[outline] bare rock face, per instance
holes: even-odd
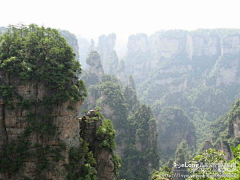
[[[128,40],[128,49],[125,62],[126,64],[126,71],[127,75],[134,75],[134,78],[138,80],[145,76],[148,71],[148,67],[150,66],[151,54],[150,43],[147,35],[145,34],[138,34],[136,35],[131,35]]]
[[[220,38],[216,36],[208,36],[206,37],[198,35],[189,36],[192,38],[193,43],[191,45],[191,41],[188,41],[189,46],[191,46],[193,52],[192,56],[211,56],[209,57],[215,56],[219,56],[221,52],[220,47]],[[191,56],[190,53],[189,56]]]
[[[213,146],[212,142],[208,141],[205,141],[201,149],[201,153],[202,152],[208,149],[213,148],[215,147]]]
[[[1,147],[0,152],[0,157],[4,157],[6,145],[16,142],[19,146],[26,141],[29,146],[24,153],[28,153],[28,156],[23,156],[24,160],[21,164],[18,171],[14,174],[9,175],[7,172],[0,173],[0,179],[3,180],[9,179],[10,180],[22,180],[26,178],[33,179],[42,179],[65,180],[67,179],[68,172],[64,166],[70,162],[69,155],[69,151],[71,147],[79,147],[81,144],[80,138],[89,143],[89,150],[92,151],[97,162],[96,167],[98,180],[117,180],[115,169],[115,166],[112,160],[113,153],[109,148],[99,147],[99,141],[96,136],[97,129],[102,125],[102,121],[99,116],[95,114],[97,110],[90,110],[82,119],[80,124],[79,122],[77,110],[81,107],[81,101],[73,105],[75,110],[69,109],[69,102],[57,105],[52,108],[51,116],[54,120],[46,125],[51,128],[51,122],[57,130],[51,134],[43,134],[37,131],[25,137],[26,130],[29,126],[26,121],[28,117],[27,114],[33,112],[39,116],[44,114],[44,108],[39,104],[28,110],[19,109],[18,111],[7,108],[5,103],[2,99],[0,102],[0,143]],[[18,94],[26,98],[33,99],[31,98],[38,99],[43,98],[45,93],[47,93],[46,89],[40,84],[38,85],[33,82],[22,83],[13,79],[7,83],[13,82],[18,84],[16,91]],[[46,168],[42,169],[38,173],[38,169],[42,163],[40,157],[44,157],[47,164]],[[58,154],[61,160],[54,160]],[[66,144],[64,149],[61,144]],[[12,154],[13,158],[16,154]],[[40,154],[41,152],[47,154]]]
[[[95,74],[98,78],[100,80],[104,73],[103,68],[101,62],[100,55],[96,52],[98,51],[91,51],[88,58],[87,59],[87,63],[90,67],[89,71],[91,74]]]
[[[7,141],[7,134],[5,126],[5,122],[4,109],[5,107],[4,102],[1,98],[0,103],[0,157],[2,157],[4,150],[4,146],[6,145]]]
[[[128,75],[132,75],[137,82],[141,82],[149,79],[153,80],[151,73],[155,71],[159,74],[153,79],[156,80],[166,81],[165,74],[168,77],[174,77],[173,81],[178,81],[184,79],[191,74],[196,74],[200,77],[209,74],[210,77],[214,77],[216,86],[224,85],[228,85],[232,83],[239,83],[240,81],[238,76],[239,72],[239,67],[240,41],[240,37],[238,32],[231,32],[231,29],[223,35],[220,30],[211,31],[205,30],[199,30],[195,32],[191,32],[180,30],[171,30],[169,31],[161,31],[149,36],[145,34],[130,35],[128,42],[128,48],[126,58],[126,71]],[[171,81],[171,87],[170,92],[179,92],[179,89],[186,90],[175,86]],[[168,71],[172,71],[167,73],[159,73],[162,71]],[[184,73],[179,73],[179,69],[184,71]],[[175,70],[173,72],[171,68],[175,66]]]
[[[18,78],[11,78],[5,81],[1,78],[1,83],[11,84],[13,83],[17,85],[15,91],[17,94],[25,99],[31,100],[35,100],[36,104],[29,109],[22,108],[12,109],[1,98],[0,103],[0,158],[6,158],[6,152],[11,153],[10,157],[16,160],[16,158],[24,158],[20,163],[17,171],[9,174],[7,170],[0,173],[0,180],[8,180],[41,179],[68,180],[68,171],[65,166],[71,162],[69,152],[72,147],[79,148],[82,143],[80,140],[82,137],[84,141],[89,143],[89,151],[93,152],[95,158],[97,162],[96,167],[98,180],[116,180],[115,163],[111,160],[113,157],[113,153],[109,148],[99,147],[99,141],[96,137],[96,132],[102,124],[101,118],[95,114],[97,110],[90,110],[82,119],[79,124],[78,111],[82,103],[82,102],[71,103],[67,102],[51,106],[51,112],[50,113],[43,105],[40,100],[44,98],[46,94],[52,94],[42,84],[29,81],[30,82],[23,82],[16,79]],[[16,108],[18,100],[13,97],[13,104]],[[5,149],[10,146],[17,149],[17,152],[8,148],[9,149]],[[32,123],[29,118],[31,117],[36,117]],[[78,161],[80,165],[85,163],[82,161]],[[49,113],[48,117],[43,116]],[[15,161],[11,162],[15,165]],[[10,164],[9,168],[13,168]]]
[[[78,41],[76,36],[70,32],[66,30],[59,30],[60,34],[65,38],[67,42],[72,48],[76,55],[75,58],[78,62],[79,60],[79,50]]]
[[[114,34],[110,34],[108,35],[103,35],[99,37],[98,41],[98,45],[97,49],[100,55],[102,62],[103,68],[105,72],[105,73],[110,74],[114,74],[116,70],[118,63],[118,58],[116,53],[114,49],[116,40],[116,35]]]
[[[116,76],[124,85],[127,84],[126,68],[125,63],[122,59],[118,65],[117,69],[115,73]]]
[[[102,126],[102,121],[103,121],[99,115],[96,114],[97,110],[90,110],[87,114],[80,119],[82,137],[85,142],[89,143],[89,148],[91,152],[92,150],[95,160],[96,158],[97,163],[96,168],[98,173],[97,174],[97,180],[115,180],[117,179],[115,170],[115,166],[113,160],[112,161],[113,156],[113,152],[112,150],[105,147],[101,147],[100,145],[100,141],[96,134],[96,133],[100,126]]]
[[[236,119],[237,120],[233,122],[233,127],[234,135],[236,138],[240,138],[240,120],[238,116]]]
[[[88,54],[92,49],[89,51],[89,49],[92,44],[90,44],[90,42],[86,39],[80,36],[77,36],[79,51],[79,60],[81,65],[83,69],[87,69],[88,67],[88,65],[86,63],[86,59]]]
[[[233,157],[230,145],[226,142],[222,141],[218,141],[215,146],[216,149],[221,151],[225,153],[225,154],[224,158],[228,160],[232,160],[233,158]]]
[[[196,146],[196,139],[195,128],[193,124],[183,112],[181,109],[167,108],[161,112],[157,119],[157,132],[159,133],[158,138],[158,144],[160,151],[161,151],[166,154],[171,154],[173,155],[178,146],[181,142],[182,140],[186,140],[187,143],[189,147],[191,147],[195,148]]]
[[[12,161],[11,159],[7,162],[12,162],[12,165],[7,165],[11,168],[17,168],[17,171],[13,173],[6,171],[0,172],[0,179],[8,179],[21,180],[26,178],[33,179],[45,179],[62,180],[66,179],[67,172],[63,164],[67,164],[69,160],[68,154],[70,147],[80,145],[79,137],[80,139],[80,129],[78,121],[78,109],[80,108],[82,101],[70,105],[73,106],[74,110],[69,109],[70,102],[54,105],[50,108],[51,112],[45,108],[42,102],[43,98],[52,93],[45,88],[43,84],[38,83],[31,81],[21,81],[17,78],[11,76],[7,79],[1,79],[1,87],[4,84],[10,85],[14,84],[16,88],[14,91],[14,95],[12,100],[14,109],[1,98],[0,113],[0,140],[1,148],[0,155],[7,160],[8,156],[6,153],[11,153]],[[32,102],[30,107],[26,109],[23,103],[20,107],[18,97],[23,97],[25,102]],[[15,162],[17,158],[23,159],[18,164]],[[58,161],[53,159],[58,156]],[[17,151],[8,148],[15,148]],[[66,148],[61,147],[65,144]],[[9,169],[10,172],[13,169]]]

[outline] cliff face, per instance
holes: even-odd
[[[33,24],[28,27],[22,26],[11,29],[11,33],[7,33],[1,40],[0,45],[0,52],[3,56],[0,57],[0,160],[0,179],[4,180],[9,179],[15,179],[19,180],[30,179],[51,179],[56,180],[79,179],[116,179],[116,170],[119,165],[119,158],[112,153],[115,145],[114,139],[115,133],[110,119],[105,121],[97,110],[91,111],[84,116],[80,123],[78,118],[79,110],[85,96],[86,91],[84,83],[77,78],[76,72],[81,72],[79,65],[74,59],[74,54],[65,40],[61,37],[56,29],[44,28]],[[25,34],[21,34],[24,30]],[[8,43],[4,43],[7,39]]]
[[[86,60],[87,56],[90,51],[89,52],[90,42],[88,40],[80,36],[77,36],[78,45],[79,49],[79,60],[81,65],[83,69],[87,69],[88,67],[87,63],[86,65]],[[92,48],[91,50],[93,50]]]
[[[89,56],[86,60],[87,64],[91,67],[90,68],[89,70],[90,74],[95,75],[96,79],[100,80],[104,73],[104,72],[101,62],[100,55],[96,52],[98,51],[92,51],[89,54]]]
[[[11,109],[5,100],[2,99],[1,112],[1,142],[2,158],[14,158],[12,159],[5,159],[8,163],[12,163],[9,168],[17,168],[18,164],[15,162],[18,158],[22,158],[16,174],[11,169],[1,172],[0,179],[24,179],[24,177],[32,179],[37,178],[37,176],[49,179],[66,179],[67,172],[64,166],[69,161],[68,154],[70,147],[75,146],[79,146],[80,144],[79,138],[80,138],[79,132],[80,130],[78,118],[78,110],[68,110],[70,102],[60,104],[53,107],[51,113],[48,113],[48,111],[41,102],[45,96],[52,93],[44,88],[44,84],[38,84],[33,81],[27,82],[23,82],[17,78],[10,77],[9,79],[5,79],[1,78],[1,88],[3,84],[12,85],[17,88],[13,91],[18,95],[12,99],[14,109]],[[37,103],[29,108],[21,107],[17,108],[19,102],[18,97],[22,97],[25,102],[30,101],[30,100]],[[74,105],[74,108],[79,109],[82,102],[79,102]],[[40,172],[38,172],[40,167],[45,165],[47,163],[46,167]],[[56,161],[52,158],[59,156],[60,160]],[[62,148],[62,144],[66,144],[66,148]],[[43,150],[44,148],[45,152],[39,152],[39,150]],[[21,153],[22,148],[27,148],[22,152]],[[42,158],[46,158],[46,163]],[[11,146],[16,149],[10,149]],[[29,119],[32,117],[37,119]],[[14,154],[6,154],[10,152]],[[31,133],[27,131],[34,131]],[[43,116],[48,115],[48,117]]]
[[[209,31],[207,30],[192,32],[172,30],[173,31],[161,31],[148,37],[146,34],[140,34],[129,36],[128,49],[126,60],[126,65],[128,68],[128,74],[133,74],[136,81],[148,78],[148,74],[156,69],[164,71],[172,76],[178,69],[178,72],[183,72],[181,76],[183,77],[187,75],[192,74],[197,71],[200,76],[206,73],[216,76],[217,80],[213,83],[218,86],[221,84],[225,85],[234,82],[239,82],[237,75],[239,71],[236,67],[238,63],[239,47],[239,32],[226,31],[224,36],[218,31]],[[224,59],[228,61],[228,67],[223,66]],[[166,81],[165,83],[171,84],[171,80],[164,78]],[[214,71],[216,67],[217,66],[218,73]],[[145,74],[141,75],[143,71]],[[210,72],[211,70],[216,73]]]
[[[73,49],[73,50],[75,53],[76,54],[75,58],[78,62],[80,60],[79,51],[78,41],[76,36],[70,32],[66,30],[59,30],[60,34],[65,38],[67,42]]]
[[[93,154],[93,155],[96,160],[97,179],[100,180],[116,180],[117,178],[116,173],[116,169],[119,167],[116,167],[118,162],[114,161],[114,159],[115,155],[114,155],[112,150],[109,146],[101,144],[105,141],[109,141],[109,140],[107,136],[106,128],[104,132],[105,134],[102,136],[100,135],[99,130],[102,127],[107,128],[103,126],[103,121],[102,117],[97,114],[97,110],[90,110],[87,114],[80,119],[81,129],[81,135],[84,141],[88,143],[89,143],[89,149]],[[115,138],[114,137],[113,134],[111,138]],[[110,140],[114,142],[114,139]],[[110,144],[113,145],[115,144]]]
[[[165,109],[161,111],[156,119],[157,121],[157,132],[159,133],[158,138],[158,145],[160,152],[161,155],[163,159],[168,160],[168,158],[173,156],[179,144],[184,140],[190,148],[195,149],[196,147],[196,137],[195,128],[193,124],[183,112],[181,109],[171,108],[165,108]]]
[[[118,58],[116,53],[114,49],[116,40],[116,35],[114,34],[109,34],[108,36],[104,35],[100,36],[98,40],[98,44],[97,51],[99,52],[102,62],[102,63],[105,73],[110,74],[115,74],[115,71],[118,65]]]
[[[239,75],[240,71],[239,64],[239,30],[215,29],[217,30],[197,30],[192,32],[180,30],[161,31],[149,36],[145,34],[139,34],[130,36],[128,42],[128,49],[125,60],[126,71],[128,75],[133,75],[136,82],[136,87],[139,97],[148,104],[152,106],[156,104],[162,107],[172,106],[173,107],[180,106],[193,121],[196,126],[197,142],[197,147],[202,142],[207,139],[207,134],[211,133],[210,126],[211,122],[228,111],[231,104],[239,95],[240,88],[239,83]]]

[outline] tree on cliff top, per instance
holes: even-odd
[[[51,103],[55,104],[59,101],[67,101],[65,100],[77,101],[82,100],[86,95],[86,90],[83,81],[77,80],[76,75],[81,72],[80,64],[76,61],[74,59],[75,54],[64,38],[60,36],[59,32],[55,29],[40,27],[34,24],[27,26],[22,25],[16,26],[9,26],[8,30],[0,37],[0,70],[4,73],[18,77],[22,80],[33,80],[37,82],[43,82],[45,86],[54,91],[54,94],[51,98]]]

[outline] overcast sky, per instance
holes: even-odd
[[[21,22],[27,24],[31,23],[69,30],[71,32],[75,34],[79,34],[84,37],[97,39],[96,38],[103,34],[116,33],[118,43],[125,42],[130,34],[143,33],[151,34],[159,30],[166,29],[181,29],[192,30],[200,28],[240,28],[240,19],[239,0],[64,0],[0,0],[0,26],[6,26],[9,24],[16,24]]]

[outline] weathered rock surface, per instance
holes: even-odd
[[[93,152],[94,158],[95,158],[97,162],[97,166],[96,168],[98,173],[97,176],[97,180],[116,180],[117,178],[115,170],[115,166],[113,161],[112,160],[113,156],[113,152],[110,149],[102,147],[99,147],[99,139],[97,139],[96,132],[101,125],[102,127],[102,120],[99,115],[95,115],[97,110],[90,110],[87,114],[80,119],[81,128],[81,132],[83,140],[89,143],[89,149]]]
[[[78,114],[82,102],[72,103],[68,102],[52,106],[50,115],[53,119],[53,121],[47,124],[48,128],[51,123],[56,127],[56,131],[52,134],[43,134],[37,131],[30,134],[30,136],[25,137],[24,133],[29,126],[26,121],[29,113],[33,113],[39,116],[43,116],[48,113],[48,112],[40,102],[46,94],[52,94],[42,84],[30,81],[26,82],[21,81],[12,77],[6,80],[1,78],[1,83],[12,84],[16,85],[16,90],[14,91],[25,99],[35,99],[38,103],[28,110],[20,108],[21,109],[10,109],[1,98],[0,103],[0,158],[3,158],[6,146],[14,142],[18,144],[22,143],[21,138],[29,142],[30,146],[25,153],[30,153],[30,155],[24,158],[19,170],[10,176],[6,173],[0,173],[0,180],[24,180],[25,178],[34,179],[42,179],[63,180],[67,179],[68,172],[64,166],[69,163],[69,151],[72,146],[77,148],[81,145],[80,136],[89,143],[90,151],[92,151],[97,162],[96,168],[98,172],[97,176],[99,180],[116,180],[116,174],[114,170],[114,164],[111,159],[113,154],[108,148],[98,148],[98,141],[96,138],[96,131],[102,123],[101,118],[97,121],[90,118],[99,117],[94,114],[94,110],[88,112],[86,116],[83,117],[81,123],[79,123]],[[38,158],[40,152],[38,150],[40,146],[45,148],[48,147],[50,151],[46,155],[47,167],[38,173],[36,173],[40,167],[41,162]],[[56,151],[61,155],[61,159],[57,161],[53,159],[56,158]],[[70,104],[74,110],[68,108]],[[62,148],[62,144],[65,144],[66,148]],[[13,99],[13,102],[17,102],[17,99]],[[84,121],[87,117],[89,121]],[[44,121],[44,118],[39,120]]]
[[[45,95],[52,93],[45,88],[43,84],[39,84],[31,81],[25,82],[10,76],[10,79],[1,79],[1,85],[4,83],[10,85],[14,85],[16,88],[15,92],[22,97],[29,100],[31,99],[36,101],[39,105],[34,105],[28,110],[22,108],[12,109],[7,106],[3,100],[1,100],[0,125],[0,136],[1,152],[5,151],[5,147],[9,144],[16,142],[18,145],[23,139],[27,141],[31,144],[28,151],[32,153],[37,153],[38,147],[34,146],[37,144],[46,147],[48,146],[51,150],[55,149],[62,155],[62,159],[57,162],[53,161],[54,154],[50,153],[46,157],[49,163],[48,169],[40,173],[40,178],[43,176],[48,179],[59,180],[66,179],[67,172],[64,166],[69,161],[68,156],[69,147],[80,145],[79,136],[80,129],[78,121],[78,110],[80,107],[82,102],[74,103],[75,110],[69,110],[67,106],[71,105],[68,102],[53,106],[49,117],[54,119],[49,125],[54,125],[57,129],[53,135],[47,134],[43,134],[39,132],[31,133],[29,137],[24,137],[24,133],[29,126],[26,121],[29,113],[33,113],[36,117],[41,116],[43,117],[42,121],[45,121],[44,116],[48,112],[40,102]],[[5,173],[0,174],[0,179],[14,179],[19,180],[25,177],[32,179],[36,178],[36,168],[38,168],[38,156],[28,156],[23,162],[18,172],[11,177],[8,177]],[[14,107],[17,107],[17,96],[13,100]],[[61,149],[61,143],[66,143],[66,149]],[[34,121],[40,121],[37,117]]]
[[[66,30],[59,30],[60,34],[65,38],[68,44],[72,47],[74,52],[75,52],[76,55],[75,58],[78,62],[80,58],[79,54],[79,50],[78,41],[76,36],[70,32]]]
[[[116,40],[116,35],[114,34],[109,34],[108,36],[104,35],[100,36],[98,40],[98,44],[97,51],[99,52],[102,62],[103,68],[105,72],[105,73],[110,74],[115,74],[116,69],[118,65],[118,58],[116,53],[114,49]]]
[[[87,61],[86,61],[87,63],[90,67],[89,71],[91,75],[92,74],[97,75],[95,76],[99,79],[97,80],[100,80],[104,73],[104,72],[101,61],[100,56],[97,51],[91,51],[88,58],[87,57]]]
[[[196,139],[195,128],[193,124],[183,112],[181,109],[169,108],[165,108],[159,115],[157,119],[157,131],[159,135],[158,136],[158,146],[161,152],[165,155],[169,155],[173,156],[178,146],[181,142],[182,140],[186,140],[188,146],[192,148],[196,148]]]

